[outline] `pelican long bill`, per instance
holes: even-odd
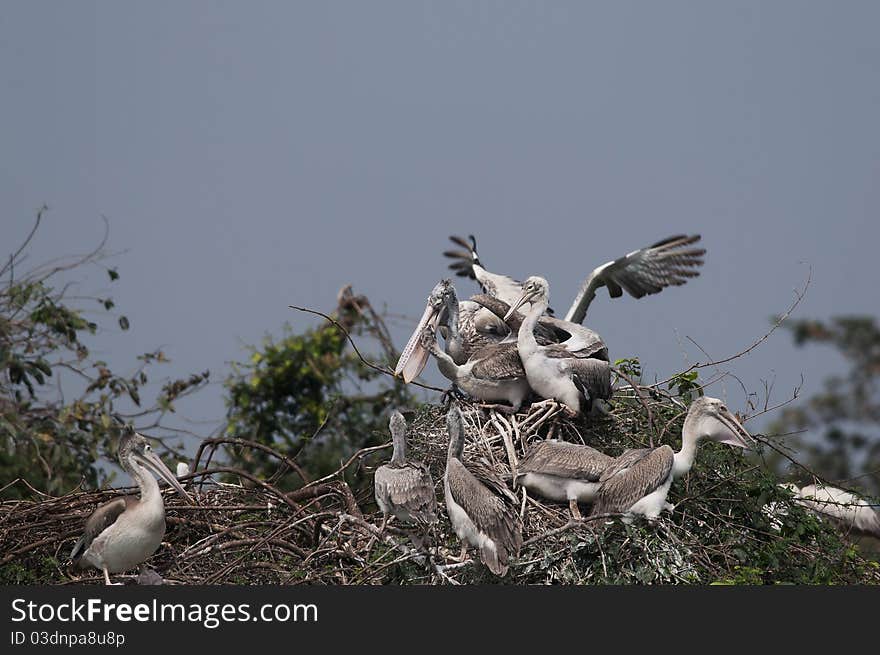
[[[407,384],[417,377],[425,367],[429,358],[429,351],[422,343],[422,336],[425,329],[429,325],[436,330],[440,320],[443,306],[436,306],[430,299],[416,328],[403,350],[398,361],[394,372],[394,376],[400,376]]]
[[[182,486],[174,475],[154,452],[150,451],[143,453],[139,453],[135,456],[143,465],[169,484],[181,497],[189,503],[192,503],[192,499]]]
[[[725,408],[719,411],[718,419],[730,430],[732,436],[722,439],[718,439],[719,443],[722,443],[748,449],[755,445],[755,440],[730,411]]]

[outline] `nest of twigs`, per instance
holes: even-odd
[[[356,472],[369,482],[373,468],[390,456],[390,444],[357,452],[336,473],[286,493],[279,488],[282,475],[298,475],[294,462],[264,446],[254,445],[278,458],[280,472],[271,480],[256,480],[243,471],[205,463],[184,479],[199,504],[186,507],[176,495],[166,494],[167,528],[164,544],[147,563],[169,584],[441,584],[501,582],[519,584],[578,583],[880,583],[880,568],[830,526],[793,503],[757,456],[746,457],[720,444],[702,444],[692,473],[673,485],[669,498],[676,510],[654,522],[638,519],[629,526],[613,518],[572,520],[566,505],[537,498],[516,487],[524,529],[524,545],[504,579],[493,576],[476,558],[459,564],[454,559],[461,547],[442,508],[442,480],[448,440],[443,407],[427,404],[419,409],[409,428],[408,455],[429,465],[436,485],[441,518],[431,535],[392,522],[384,529],[367,484],[356,494],[346,481]],[[668,443],[678,448],[684,410],[664,395],[640,400],[620,392],[610,416],[567,420],[550,406],[509,417],[462,403],[467,435],[464,460],[482,459],[508,480],[531,441],[550,437],[589,444],[613,456],[628,448]],[[91,511],[124,490],[114,489],[47,497],[34,490],[34,499],[0,502],[0,583],[102,583],[99,571],[72,572],[65,562]],[[770,516],[765,507],[774,502],[785,510]],[[236,448],[247,448],[249,442],[236,441]],[[136,574],[116,578],[135,582]]]

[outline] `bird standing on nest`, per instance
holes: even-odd
[[[534,443],[519,465],[517,473],[517,482],[531,491],[550,500],[568,502],[573,519],[581,519],[578,502],[588,503],[593,501],[599,488],[599,481],[603,472],[614,462],[614,458],[586,445],[548,439]]]
[[[450,439],[444,481],[444,492],[447,511],[454,530],[462,543],[461,559],[465,560],[468,544],[478,549],[483,562],[494,575],[504,576],[508,571],[510,558],[517,556],[522,545],[522,524],[515,508],[516,498],[499,477],[487,468],[474,463],[464,464],[462,460],[464,441],[463,421],[458,407],[453,405],[447,415],[446,422]]]
[[[682,433],[682,447],[677,453],[668,445],[626,451],[611,464],[602,474],[591,516],[609,513],[624,513],[624,522],[630,523],[634,514],[642,515],[649,519],[656,519],[663,510],[672,511],[675,507],[665,501],[673,480],[685,475],[693,466],[699,441],[705,439],[747,449],[754,444],[754,440],[721,400],[709,397],[700,397],[691,404],[684,422]]]
[[[437,506],[433,481],[427,466],[421,462],[406,460],[406,422],[400,411],[394,411],[389,422],[389,426],[393,443],[393,454],[390,462],[379,467],[374,474],[374,488],[376,502],[384,516],[383,530],[390,514],[402,522],[429,525],[437,522]]]
[[[103,572],[106,585],[111,585],[109,574],[125,571],[143,563],[157,550],[162,541],[166,529],[163,497],[153,473],[163,479],[176,490],[183,499],[191,504],[191,498],[179,483],[174,475],[154,452],[148,440],[129,426],[124,426],[119,442],[118,457],[120,465],[139,486],[140,497],[131,495],[117,498],[98,507],[87,520],[84,533],[73,548],[70,558],[74,567],[80,569],[90,566]]]

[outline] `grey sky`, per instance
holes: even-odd
[[[475,233],[488,268],[520,277],[538,273],[551,280],[551,304],[564,310],[582,278],[597,264],[674,233],[701,232],[708,252],[702,276],[685,287],[642,300],[610,300],[602,289],[587,321],[605,337],[613,357],[639,355],[648,371],[664,377],[703,357],[684,337],[688,334],[714,356],[733,354],[767,331],[769,317],[786,309],[812,264],[813,281],[797,317],[878,311],[876,256],[880,202],[880,4],[873,2],[277,2],[140,2],[63,3],[7,1],[0,16],[0,87],[3,91],[0,145],[1,250],[9,251],[25,236],[40,203],[52,206],[31,261],[89,248],[99,238],[107,215],[122,280],[110,288],[102,272],[83,280],[83,289],[110,289],[134,328],[104,340],[110,361],[125,367],[137,354],[163,345],[174,364],[154,372],[171,378],[210,367],[218,384],[242,349],[288,320],[297,327],[314,323],[286,308],[292,303],[330,310],[338,289],[347,282],[393,312],[418,316],[428,291],[447,271],[441,253],[449,233]],[[826,349],[796,350],[781,332],[746,358],[728,366],[753,392],[775,377],[778,401],[805,375],[807,393],[841,363]],[[182,409],[195,418],[222,418],[221,388],[217,385]],[[730,382],[712,389],[737,409],[745,407],[741,388]],[[393,334],[401,346],[412,324],[400,323]],[[475,288],[460,280],[462,295]]]

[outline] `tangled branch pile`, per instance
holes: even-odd
[[[572,521],[566,505],[545,501],[517,488],[524,525],[524,547],[502,582],[519,584],[738,583],[880,583],[880,565],[866,558],[831,526],[792,502],[757,456],[746,458],[721,444],[702,444],[694,469],[669,492],[676,509],[653,523],[638,519],[631,525],[608,519]],[[261,481],[238,469],[196,462],[196,472],[184,479],[197,494],[198,506],[183,506],[177,497],[166,495],[168,529],[163,546],[148,563],[170,584],[387,584],[449,584],[499,581],[477,561],[454,562],[460,546],[444,514],[431,536],[420,535],[393,522],[381,531],[382,518],[372,501],[371,484],[349,487],[353,472],[369,483],[374,468],[390,456],[390,443],[359,451],[333,475],[305,484],[293,492],[281,492],[277,485],[281,475],[298,475],[293,462],[272,450],[279,467],[275,477]],[[605,418],[570,421],[548,409],[507,417],[463,404],[467,433],[464,460],[482,459],[507,478],[531,441],[550,437],[590,444],[613,456],[628,448],[668,443],[678,447],[684,412],[669,398],[658,395],[644,402],[620,392],[613,412]],[[101,583],[100,572],[72,573],[64,564],[88,514],[120,491],[110,490],[46,497],[33,490],[34,499],[5,501],[0,506],[0,583]],[[409,455],[430,466],[441,499],[447,440],[443,408],[424,404],[411,423],[408,438]],[[774,502],[786,509],[771,516],[765,506]],[[235,448],[266,447],[232,439]]]

